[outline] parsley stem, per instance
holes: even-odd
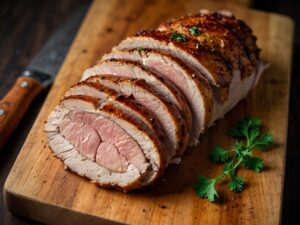
[[[235,164],[231,170],[235,171],[243,160],[243,158],[240,158],[236,164]]]
[[[223,173],[222,174],[218,176],[215,178],[216,182],[218,182],[218,181],[223,179],[227,174]]]
[[[235,173],[235,171],[242,162],[243,160],[243,158],[240,158],[236,163],[236,164],[229,169],[225,171],[220,175],[215,178],[216,182],[218,182],[218,181],[223,179],[225,176],[230,175],[234,173]],[[233,158],[232,163],[232,165],[235,160],[235,158]]]

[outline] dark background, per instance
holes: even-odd
[[[50,35],[68,15],[71,12],[79,5],[91,2],[84,0],[49,0],[45,1],[23,0],[1,0],[0,5],[0,100],[13,84],[15,80],[22,70],[31,60]],[[298,220],[300,211],[298,210],[300,201],[300,180],[297,174],[300,170],[300,157],[298,149],[300,148],[300,140],[296,138],[300,131],[300,57],[300,0],[258,0],[254,1],[248,0],[251,8],[284,14],[289,16],[294,19],[295,25],[294,46],[290,100],[289,126],[286,165],[282,214],[282,224],[287,225],[300,224]],[[38,113],[47,94],[45,90],[33,103],[16,131],[0,154],[0,225],[27,225],[39,224],[26,219],[11,215],[4,207],[3,198],[3,186],[7,176],[30,129]],[[246,0],[233,0],[234,3],[245,4]]]

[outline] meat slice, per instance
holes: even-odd
[[[186,149],[189,139],[189,134],[184,120],[181,116],[179,111],[175,105],[159,93],[157,92],[143,80],[139,79],[135,79],[123,78],[111,75],[96,75],[88,78],[86,81],[93,82],[99,82],[104,85],[110,88],[114,89],[122,94],[133,98],[156,116],[163,128],[167,136],[166,144],[167,152],[167,162],[170,163],[175,160],[175,158],[182,155]]]
[[[140,187],[142,182],[141,183],[142,176],[139,170],[134,165],[129,165],[126,172],[122,173],[114,172],[100,165],[94,161],[88,158],[81,153],[68,141],[66,139],[60,132],[59,126],[62,119],[71,111],[58,105],[55,109],[48,117],[48,121],[45,127],[46,132],[48,137],[48,142],[51,149],[56,156],[64,162],[65,166],[74,172],[80,175],[89,178],[93,182],[97,183],[101,186],[106,187],[114,187],[119,188],[125,191]]]
[[[171,83],[166,79],[160,75],[145,68],[140,64],[132,61],[121,59],[111,59],[98,62],[95,66],[91,68],[86,70],[83,75],[83,80],[91,76],[99,74],[108,74],[115,75],[121,77],[143,79],[153,88],[158,92],[162,94],[166,98],[177,106],[186,122],[188,128],[188,132],[192,131],[191,130],[192,122],[192,118],[191,111],[187,103],[185,98],[181,92]]]
[[[205,78],[195,75],[183,62],[169,54],[157,50],[147,49],[130,49],[132,50],[113,51],[103,56],[103,60],[114,59],[126,59],[137,62],[154,72],[160,74],[171,82],[183,93],[187,100],[192,112],[192,118],[193,124],[190,139],[190,143],[195,144],[197,141],[199,136],[207,127],[212,118],[213,112],[213,93],[208,81]]]
[[[104,103],[98,98],[79,95],[64,98],[56,109],[50,115],[47,123],[45,129],[48,134],[50,147],[64,162],[70,169],[79,174],[87,177],[103,186],[115,186],[127,190],[149,184],[159,177],[165,166],[165,150],[156,136],[153,130],[149,129],[134,118],[116,108],[109,102]],[[79,127],[75,130],[67,128],[69,126],[73,127],[73,123],[79,126],[88,126],[92,129],[97,132],[101,139],[94,158],[88,158],[78,147],[75,142],[81,142],[81,148],[92,146],[83,146],[85,142],[88,142],[95,137],[89,134],[85,128]],[[70,129],[66,137],[65,129]],[[81,138],[84,141],[77,141]],[[83,137],[79,136],[84,133]],[[123,178],[126,173],[127,177]]]
[[[65,93],[65,97],[73,95],[84,95],[94,97],[101,98],[101,100],[105,102],[109,102],[119,109],[135,118],[140,121],[141,121],[151,129],[153,129],[157,135],[159,139],[163,142],[167,139],[164,131],[161,125],[153,113],[152,113],[132,98],[128,98],[125,96],[120,94],[116,91],[100,83],[94,82],[90,82],[82,81],[77,84],[73,86]]]

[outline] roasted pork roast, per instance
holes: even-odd
[[[58,105],[49,116],[45,128],[51,150],[72,171],[87,178],[103,187],[114,187],[124,191],[128,191],[151,184],[160,178],[168,164],[179,163],[188,146],[196,145],[201,134],[229,111],[255,87],[261,75],[268,65],[258,57],[260,50],[256,44],[256,39],[251,30],[243,21],[236,19],[232,13],[227,11],[212,12],[201,9],[199,13],[181,17],[159,25],[157,29],[138,32],[135,36],[129,37],[122,41],[93,66],[85,71],[80,82],[69,88]]]

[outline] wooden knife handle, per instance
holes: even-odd
[[[14,131],[30,105],[34,98],[41,92],[42,88],[41,84],[33,79],[28,77],[19,77],[12,88],[0,102],[0,151],[2,147],[3,147],[7,140]]]

